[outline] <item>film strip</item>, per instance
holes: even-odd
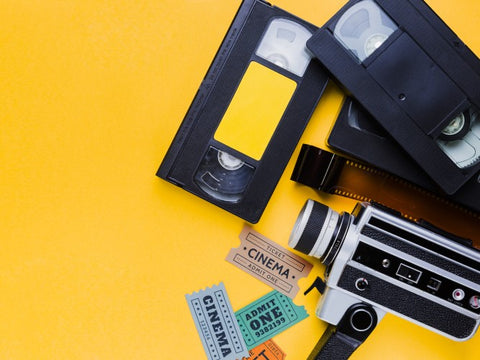
[[[400,211],[403,216],[415,221],[422,220],[438,228],[464,239],[468,239],[474,247],[480,249],[480,214],[457,204],[449,200],[381,170],[340,156],[313,146],[304,144],[296,163],[291,179],[295,181],[327,193],[338,195],[361,201],[372,201],[394,209]],[[465,245],[471,245],[467,241]]]

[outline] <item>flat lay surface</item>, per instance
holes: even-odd
[[[244,308],[273,289],[224,260],[231,249],[238,247],[245,221],[155,176],[157,170],[239,6],[241,1],[197,0],[94,0],[0,0],[0,359],[207,359],[184,295],[223,283],[234,311]],[[325,148],[328,133],[340,109],[343,95],[337,86],[330,82],[260,221],[252,228],[285,248],[299,211],[308,197],[325,203],[337,211],[351,211],[356,202],[342,197],[322,194],[289,180],[302,142]],[[351,359],[475,359],[479,358],[480,334],[465,342],[455,342],[388,313]],[[306,310],[309,316],[272,338],[289,359],[305,359],[327,326],[314,313],[320,295],[314,291],[304,297],[303,293],[317,276],[323,276],[324,266],[316,259],[308,259],[314,266],[309,275],[299,281],[300,290],[293,302]],[[476,0],[428,0],[428,4],[478,56],[480,52],[479,28],[480,6]],[[278,0],[271,3],[320,27],[347,2],[343,0]]]

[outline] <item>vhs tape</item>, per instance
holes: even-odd
[[[480,214],[480,172],[476,174],[463,186],[455,193],[451,195],[444,194],[421,169],[408,155],[375,120],[372,116],[365,111],[354,99],[347,97],[344,102],[327,140],[329,146],[335,150],[352,158],[358,159],[368,164],[392,174],[443,198],[450,200]]]
[[[157,172],[158,176],[252,223],[257,223],[298,142],[300,137],[328,82],[328,77],[319,63],[313,60],[306,47],[306,42],[318,28],[281,9],[259,0],[244,0],[241,5],[180,127]]]
[[[475,55],[434,12],[423,0],[351,0],[307,41],[307,46],[345,90],[360,103],[391,136],[447,194],[453,194],[480,170],[480,120],[477,115],[480,104],[480,61]]]

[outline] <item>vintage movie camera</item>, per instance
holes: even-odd
[[[316,309],[316,315],[330,325],[312,353],[311,359],[346,359],[367,337],[387,312],[394,314],[454,340],[461,341],[471,338],[478,327],[480,319],[480,252],[472,247],[467,246],[453,235],[441,231],[430,226],[405,219],[391,209],[373,203],[358,203],[351,215],[345,211],[340,214],[323,204],[309,199],[299,214],[289,240],[289,246],[305,254],[318,258],[326,267],[326,280],[323,284],[323,295]]]

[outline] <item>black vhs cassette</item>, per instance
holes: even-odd
[[[447,194],[453,194],[480,170],[480,120],[476,115],[480,106],[480,61],[423,0],[351,0],[307,42],[307,46],[331,74],[376,120]]]
[[[328,137],[328,145],[334,149],[353,158],[359,159],[431,192],[443,196],[480,214],[480,174],[479,172],[455,193],[451,195],[442,194],[432,181],[408,155],[370,115],[352,98],[347,97]]]
[[[318,28],[278,8],[258,0],[245,0],[240,7],[157,173],[158,176],[252,223],[258,221],[308,121],[322,94],[328,80],[327,75],[306,49],[306,42]]]

